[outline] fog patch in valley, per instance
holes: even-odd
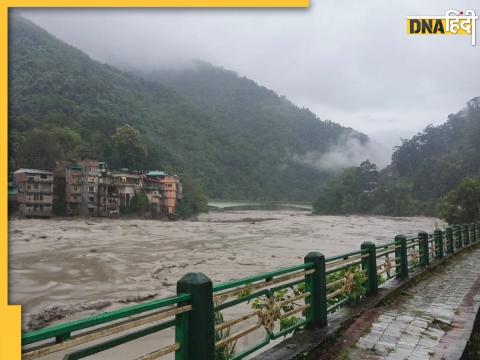
[[[343,136],[334,144],[330,146],[327,152],[323,153],[315,151],[309,151],[301,155],[296,154],[292,156],[293,161],[306,165],[321,171],[334,171],[336,172],[349,167],[359,166],[363,161],[367,160],[376,164],[378,169],[382,169],[390,163],[390,158],[392,149],[376,140],[370,140],[363,143],[357,138],[353,136]]]

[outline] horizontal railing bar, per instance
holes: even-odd
[[[271,293],[287,288],[290,288],[297,285],[301,284],[305,282],[305,279],[302,279],[298,280],[284,284],[274,287],[270,288]]]
[[[221,348],[234,341],[258,329],[262,327],[262,325],[260,322],[246,329],[240,331],[230,336],[215,343],[215,348]]]
[[[270,340],[271,339],[267,336],[266,335],[265,339],[253,346],[237,354],[235,354],[231,360],[240,360],[251,354],[256,351],[269,344]]]
[[[135,360],[154,360],[159,358],[160,357],[176,351],[180,349],[180,344],[176,343],[171,345],[170,345],[163,348],[159,350],[153,352],[147,355],[139,357]]]
[[[64,357],[64,360],[76,360],[81,359],[86,357],[112,348],[137,339],[163,330],[171,327],[175,326],[175,320],[171,320],[166,322],[133,332],[116,338],[78,350],[69,354]]]
[[[395,253],[396,250],[394,249],[384,252],[375,254],[377,255],[376,256],[377,259],[383,256],[388,255],[394,253]]]
[[[315,270],[307,270],[293,273],[284,275],[281,276],[272,280],[259,283],[251,285],[244,286],[221,293],[214,295],[214,301],[219,301],[224,300],[230,297],[240,295],[247,290],[254,290],[267,287],[271,285],[287,281],[293,278],[304,276],[311,274],[315,272]]]
[[[362,250],[356,250],[358,251],[354,251],[343,254],[337,255],[338,256],[329,257],[325,259],[326,263],[327,263],[340,259],[345,259],[352,256],[357,255],[364,254],[368,253],[368,251]]]
[[[182,294],[177,296],[163,299],[156,300],[108,312],[103,313],[89,317],[45,328],[27,333],[22,336],[22,344],[25,345],[44,340],[61,335],[88,328],[94,326],[117,320],[144,312],[154,310],[171,305],[190,300],[191,296],[188,294]]]
[[[330,269],[326,271],[326,275],[328,275],[342,270],[352,266],[360,265],[362,263],[361,259],[360,261],[358,261],[346,264],[346,265],[341,266],[331,269]]]
[[[263,280],[288,273],[300,270],[305,270],[309,269],[313,267],[313,263],[307,263],[285,268],[274,271],[260,274],[248,277],[237,280],[233,280],[215,285],[213,287],[213,292],[217,292],[229,289],[250,283]]]
[[[376,250],[382,249],[386,249],[390,247],[395,245],[395,242],[390,242],[392,243],[389,243],[381,245],[376,246]]]
[[[264,295],[268,295],[269,291],[265,289],[257,292],[242,296],[234,300],[216,305],[214,306],[214,310],[216,311],[220,311],[225,309],[239,304],[261,296]]]
[[[334,287],[339,284],[344,283],[346,282],[346,278],[344,278],[346,277],[342,278],[338,280],[328,283],[327,284],[326,286],[327,290],[330,288]]]
[[[295,314],[303,311],[311,307],[310,303],[305,305],[301,306],[297,308],[291,310],[281,315],[280,318],[283,319]]]
[[[350,300],[350,297],[347,297],[343,299],[331,306],[327,309],[327,313],[335,310],[341,306],[346,303]]]
[[[362,259],[367,258],[370,256],[367,254],[357,254],[359,255],[352,256],[346,259],[338,259],[327,264],[326,265],[326,269],[327,269],[338,266],[342,264],[348,264],[353,261]]]
[[[215,326],[215,331],[220,331],[226,328],[228,328],[239,323],[256,316],[259,314],[259,310],[257,310],[238,318],[221,323]]]
[[[342,294],[346,293],[345,292],[344,288],[339,288],[341,289],[338,289],[331,293],[326,295],[327,300],[331,300],[329,299],[333,298],[338,295]]]
[[[302,293],[295,296],[282,301],[279,305],[281,307],[287,305],[301,299],[303,299],[308,297],[312,294],[309,292],[304,292],[306,293]]]
[[[45,346],[28,352],[25,352],[22,357],[24,360],[33,359],[42,356],[60,351],[71,347],[76,346],[92,341],[137,327],[165,319],[165,318],[190,311],[193,308],[189,305],[178,308],[174,308],[149,316],[138,319],[132,319],[132,321],[124,322],[116,326],[112,326],[107,328],[99,328],[99,329],[63,342]]]
[[[305,320],[303,320],[299,322],[274,334],[270,336],[273,340],[277,339],[302,326],[306,324],[308,322]]]

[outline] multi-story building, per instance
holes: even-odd
[[[145,174],[143,187],[145,191],[150,203],[158,207],[159,211],[170,216],[176,213],[176,209],[177,201],[182,198],[182,184],[177,176],[171,176],[162,171],[155,170],[157,171],[150,171]]]
[[[165,173],[161,171],[150,171],[143,176],[143,188],[150,204],[151,210],[154,215],[159,215],[164,212],[163,205],[163,189],[162,185],[160,181],[165,175]]]
[[[119,215],[120,211],[120,198],[119,187],[114,184],[113,178],[109,172],[105,170],[101,174],[99,178],[98,189],[98,215],[108,217],[115,216]]]
[[[80,215],[80,205],[82,201],[82,169],[79,165],[75,164],[68,164],[65,168],[64,182],[65,190],[65,214],[73,216]]]
[[[81,179],[81,192],[80,215],[97,215],[98,209],[98,185],[101,172],[101,166],[103,167],[105,163],[97,160],[92,160],[87,158],[83,158],[75,162],[81,169],[82,178]]]
[[[140,174],[133,174],[126,171],[112,171],[110,175],[112,179],[112,185],[116,186],[118,190],[119,198],[119,204],[121,208],[126,207],[130,202],[137,192],[142,186],[142,180]]]
[[[18,208],[21,215],[29,217],[50,217],[52,214],[53,190],[53,185],[54,177],[53,173],[48,171],[35,169],[20,169],[14,172],[14,181],[18,188],[17,198]]]
[[[125,209],[139,192],[144,192],[148,200],[149,206],[145,210],[150,212],[153,216],[163,214],[170,216],[175,214],[177,201],[182,198],[182,184],[177,176],[171,176],[162,171],[151,171],[145,174],[132,173],[125,169],[118,171],[107,171],[106,163],[86,158],[76,160],[62,160],[57,162],[54,173],[42,170],[22,169],[15,172],[15,182],[19,181],[19,208],[22,213],[29,212],[29,216],[50,216],[53,208],[56,214],[74,216],[78,215],[87,216],[115,216],[120,214],[121,209]],[[47,186],[35,184],[41,180]],[[30,179],[31,184],[26,184],[26,179]],[[33,195],[33,191],[39,193]]]

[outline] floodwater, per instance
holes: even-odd
[[[126,304],[175,294],[176,282],[187,272],[197,271],[205,273],[215,283],[301,263],[308,251],[318,251],[330,256],[357,249],[363,241],[373,241],[379,244],[392,241],[396,234],[414,235],[421,231],[431,231],[441,223],[438,219],[423,217],[400,218],[365,216],[312,216],[306,211],[232,211],[203,214],[195,221],[167,221],[112,219],[16,219],[9,221],[10,304],[23,304],[24,329],[38,328],[60,320],[64,321],[120,307]]]

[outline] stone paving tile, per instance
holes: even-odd
[[[458,258],[447,264],[439,271],[410,288],[406,291],[407,295],[401,296],[393,304],[386,306],[384,313],[379,315],[368,331],[361,336],[356,343],[348,352],[350,359],[401,360],[429,360],[434,356],[435,350],[448,330],[455,325],[453,321],[464,298],[480,275],[480,261],[476,261],[480,255],[480,247],[468,253],[459,255]]]

